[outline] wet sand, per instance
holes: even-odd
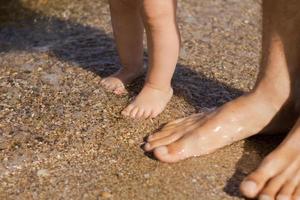
[[[168,121],[197,112],[216,107],[250,90],[254,83],[259,69],[261,30],[261,1],[251,0],[244,1],[230,0],[179,1],[179,21],[183,39],[183,47],[173,83],[175,95],[165,112],[154,120],[135,121],[121,117],[120,112],[140,89],[143,77],[129,86],[130,94],[120,98],[104,91],[100,86],[101,78],[116,70],[119,66],[114,43],[113,43],[107,3],[102,0],[50,0],[7,0],[0,3],[0,171],[0,199],[167,199],[244,199],[239,195],[238,186],[243,177],[258,165],[263,156],[272,150],[281,138],[276,136],[260,136],[236,143],[207,156],[191,159],[175,164],[164,164],[143,153],[140,146],[144,138]]]

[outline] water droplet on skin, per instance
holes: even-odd
[[[234,117],[230,119],[230,122],[237,122],[237,118]]]
[[[221,137],[226,139],[230,137],[227,135],[221,135],[223,136]]]
[[[221,126],[216,127],[213,131],[215,132],[219,132],[221,128]]]
[[[203,136],[199,138],[201,139],[199,140],[206,140],[208,138],[204,136]]]
[[[184,152],[185,154],[185,149],[182,149],[182,150],[177,153],[177,154],[182,155]]]
[[[237,130],[237,132],[239,132],[243,130],[244,128],[243,127],[239,127]]]
[[[229,144],[230,144],[234,142],[234,136],[226,135],[222,135],[222,137],[228,145]]]

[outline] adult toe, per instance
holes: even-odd
[[[154,140],[151,141],[146,143],[145,148],[146,151],[150,151],[160,146],[165,146],[170,144],[174,142],[179,139],[182,135],[180,132],[173,132],[173,133],[165,137],[164,137]]]
[[[243,195],[249,198],[254,198],[267,186],[267,182],[269,181],[283,170],[286,166],[286,162],[283,162],[280,158],[279,160],[278,156],[271,153],[271,154],[266,157],[262,162],[258,169],[253,172],[248,176],[245,179],[241,184],[240,186],[240,190]],[[272,191],[276,189],[270,189],[278,186],[270,186],[268,190],[266,188],[266,195],[272,195]],[[267,198],[267,196],[263,196],[262,195],[263,194],[265,194],[265,193],[261,193],[261,196],[260,198]]]
[[[155,157],[161,161],[170,163],[177,162],[184,159],[188,157],[186,146],[185,147],[183,139],[180,139],[175,142],[165,146],[160,146],[156,148],[153,150]]]
[[[296,189],[293,194],[292,200],[300,200],[300,184],[298,184]]]

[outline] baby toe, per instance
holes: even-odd
[[[151,111],[151,113],[150,117],[152,118],[156,118],[160,113],[156,110],[155,109]]]
[[[146,111],[142,108],[139,108],[139,109],[135,117],[135,118],[139,119],[143,118],[144,112]]]
[[[117,87],[113,92],[117,95],[124,95],[128,93],[126,89],[122,86],[121,87]]]
[[[133,108],[134,108],[136,107],[132,104],[129,104],[122,112],[123,115],[125,116],[129,116]]]
[[[151,114],[151,110],[149,109],[145,109],[143,117],[144,119],[148,119],[149,118]]]
[[[136,118],[136,114],[138,113],[139,109],[139,107],[135,106],[137,107],[134,107],[131,111],[129,115],[131,118]]]

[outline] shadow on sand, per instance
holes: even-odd
[[[79,67],[92,72],[102,77],[110,74],[118,68],[118,60],[114,43],[111,37],[106,34],[103,30],[74,22],[53,17],[44,16],[30,9],[23,7],[19,0],[0,0],[0,55],[9,52],[17,51],[36,52],[46,52],[50,55],[64,62],[70,63],[76,67]],[[188,102],[197,109],[219,106],[242,94],[242,92],[217,81],[209,79],[200,73],[194,71],[187,67],[182,65],[178,65],[173,82],[176,95],[184,97]],[[224,190],[231,195],[238,196],[238,185],[249,171],[249,166],[255,167],[263,156],[268,152],[263,146],[267,143],[273,144],[280,140],[280,138],[274,142],[274,137],[264,136],[249,139],[245,143],[245,153],[236,166],[237,171],[228,182]],[[132,91],[132,95],[136,94],[141,84],[142,79],[128,89]],[[255,150],[260,156],[258,160],[252,160],[253,156],[248,154]]]
[[[50,55],[64,62],[70,63],[75,66],[91,71],[101,77],[107,76],[117,69],[119,65],[114,42],[103,30],[74,22],[53,17],[44,16],[36,12],[22,6],[19,0],[1,0],[0,9],[0,53],[15,51],[38,52],[46,52]],[[203,75],[195,72],[189,68],[179,64],[176,70],[173,82],[175,89],[175,95],[183,96],[192,105],[197,108],[208,108],[218,106],[242,94],[242,92],[214,80],[210,80]],[[128,89],[136,93],[139,88],[142,79],[137,81],[138,82]]]

